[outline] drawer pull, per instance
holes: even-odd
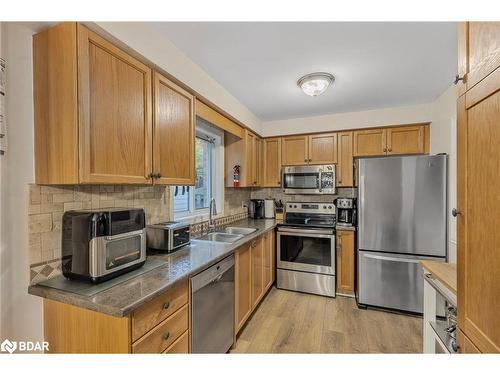
[[[165,302],[163,305],[163,309],[166,310],[169,308],[170,304],[170,302]]]
[[[165,341],[169,339],[170,335],[170,332],[166,332],[163,336],[163,338]]]

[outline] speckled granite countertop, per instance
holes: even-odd
[[[231,254],[242,245],[275,228],[276,220],[258,220],[246,219],[228,224],[232,226],[257,228],[257,231],[232,244],[217,242],[201,241],[194,239],[191,244],[171,254],[166,255],[151,255],[165,261],[165,264],[145,273],[91,296],[86,296],[62,290],[39,285],[30,286],[27,290],[30,294],[80,307],[118,317],[126,316],[139,307],[165,291],[180,281],[196,274],[212,265],[218,261]]]

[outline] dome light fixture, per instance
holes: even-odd
[[[328,73],[322,72],[317,72],[308,74],[300,78],[297,82],[297,84],[302,90],[306,95],[313,96],[318,96],[325,92],[330,85],[335,79],[333,75]]]

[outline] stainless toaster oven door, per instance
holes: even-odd
[[[111,273],[133,265],[145,261],[146,257],[146,235],[145,229],[113,236],[106,236],[93,238],[90,243],[90,248],[89,271],[91,277],[101,277]]]

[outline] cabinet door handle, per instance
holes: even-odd
[[[392,148],[390,148],[389,147],[388,152],[392,152]]]
[[[453,217],[457,217],[457,216],[462,214],[458,209],[454,208],[453,208],[451,212]]]
[[[384,148],[383,151],[384,153],[387,152],[387,148]]]
[[[153,179],[154,177],[154,175],[151,171],[146,177],[146,179]]]
[[[170,302],[168,301],[169,302],[165,302],[163,305],[163,309],[166,310],[170,307]]]
[[[465,76],[460,77],[458,73],[455,77],[454,81],[454,85],[457,85],[459,81],[463,81],[461,82],[465,83]]]
[[[164,341],[165,340],[168,340],[170,336],[170,332],[166,332],[163,336]]]
[[[305,159],[304,158],[304,162],[307,162],[309,160]]]

